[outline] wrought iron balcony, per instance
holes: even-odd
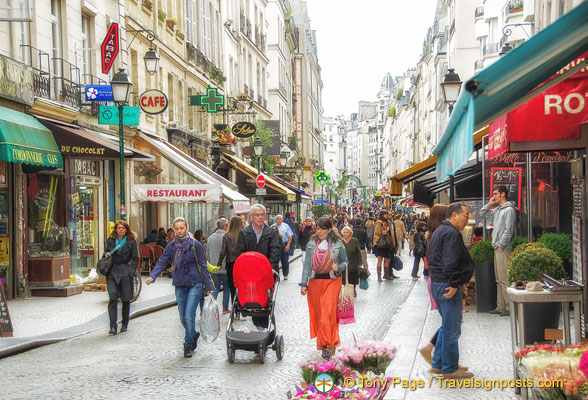
[[[186,43],[186,57],[188,62],[194,65],[196,64],[196,49],[191,43],[187,42]]]
[[[91,116],[98,116],[100,106],[106,106],[108,102],[97,102],[99,101],[85,102],[85,95],[82,88],[81,96],[81,101],[80,106],[85,107]],[[99,85],[106,85],[110,84],[106,81],[91,74],[82,74],[82,81],[84,86]]]
[[[482,6],[478,7],[476,7],[475,12],[475,18],[479,18],[484,16],[484,7]]]
[[[246,34],[246,20],[245,16],[243,12],[241,12],[240,17],[240,31],[241,33]]]
[[[249,89],[247,85],[245,83],[244,85],[244,91],[243,93],[247,96],[249,96]]]
[[[28,50],[28,60],[30,60],[29,64],[33,70],[33,78],[34,92],[36,96],[49,99],[51,98],[51,66],[49,54],[31,45],[20,45]]]
[[[81,72],[79,68],[61,57],[52,59],[59,73],[52,77],[56,82],[55,88],[60,89],[59,96],[59,100],[79,108],[81,104]]]
[[[494,43],[486,45],[482,48],[482,53],[484,57],[492,55],[498,54],[500,50],[500,44],[498,43]]]
[[[483,69],[484,67],[484,65],[483,60],[476,60],[475,63],[474,69],[475,71],[479,71]]]

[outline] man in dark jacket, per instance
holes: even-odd
[[[468,283],[472,276],[474,268],[473,262],[465,245],[460,231],[464,229],[468,222],[470,214],[467,205],[460,203],[451,203],[447,210],[446,219],[432,235],[429,242],[428,257],[428,265],[431,282],[431,292],[442,318],[442,324],[435,347],[431,372],[438,374],[442,373],[446,379],[469,379],[474,375],[463,369],[459,369],[459,357],[458,342],[461,332],[461,323],[462,301],[465,290],[464,285]]]
[[[269,227],[264,223],[266,214],[266,210],[264,206],[260,204],[255,204],[250,208],[251,224],[239,232],[237,247],[237,257],[242,254],[248,251],[253,251],[261,253],[268,258],[273,269],[274,275],[279,276],[279,264],[281,256],[282,248],[279,242],[277,231]],[[259,328],[263,329],[268,327],[269,317],[252,317],[253,323]]]
[[[302,253],[302,261],[304,265],[306,251],[306,247],[309,241],[311,236],[315,233],[316,229],[312,224],[312,219],[309,217],[307,217],[303,226],[301,232],[299,236],[299,243],[301,247]]]
[[[353,229],[353,237],[357,239],[359,243],[362,259],[363,267],[367,270],[369,269],[368,266],[366,248],[368,240],[367,230],[363,226],[363,221],[361,218],[357,218],[354,222],[355,227]]]

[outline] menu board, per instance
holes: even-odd
[[[572,255],[573,267],[573,275],[572,279],[583,284],[582,269],[583,252],[582,245],[582,221],[580,217],[574,215],[572,218],[572,241],[573,251]]]
[[[512,201],[515,202],[517,210],[520,210],[521,204],[521,180],[522,168],[518,167],[506,167],[502,168],[491,168],[491,180],[490,184],[491,188],[491,194],[498,186],[504,186],[508,191],[508,201]]]
[[[574,179],[572,182],[572,189],[573,211],[573,215],[577,216],[582,218],[583,214],[583,180],[578,179]]]
[[[13,329],[5,294],[2,286],[0,283],[0,337],[13,337]]]

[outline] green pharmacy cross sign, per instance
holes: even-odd
[[[190,105],[202,106],[206,108],[206,111],[211,113],[219,111],[218,107],[225,105],[225,99],[224,95],[219,95],[217,89],[218,88],[207,88],[207,94],[198,96],[190,96]]]
[[[314,176],[315,178],[315,182],[319,183],[322,185],[326,184],[325,183],[330,181],[330,178],[328,174],[327,174],[323,171],[320,172]]]

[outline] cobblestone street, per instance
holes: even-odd
[[[235,399],[280,399],[300,381],[299,362],[318,356],[315,342],[309,339],[307,300],[299,294],[298,281],[301,269],[301,258],[293,263],[289,281],[283,281],[279,289],[276,318],[279,333],[285,337],[285,353],[283,361],[277,361],[275,352],[268,351],[266,364],[260,365],[254,352],[237,351],[235,365],[227,362],[224,332],[228,316],[221,316],[221,335],[212,345],[201,340],[192,359],[183,359],[182,348],[183,330],[174,307],[132,320],[128,332],[110,337],[102,330],[1,360],[0,368],[3,372],[0,378],[3,399],[28,399],[32,398],[59,399],[164,398]],[[341,326],[341,342],[350,342],[354,338],[383,339],[393,318],[408,296],[413,283],[410,278],[407,257],[401,280],[378,284],[374,273],[370,280],[370,290],[359,290],[356,302],[356,324]],[[375,257],[369,255],[370,269],[375,272]]]

